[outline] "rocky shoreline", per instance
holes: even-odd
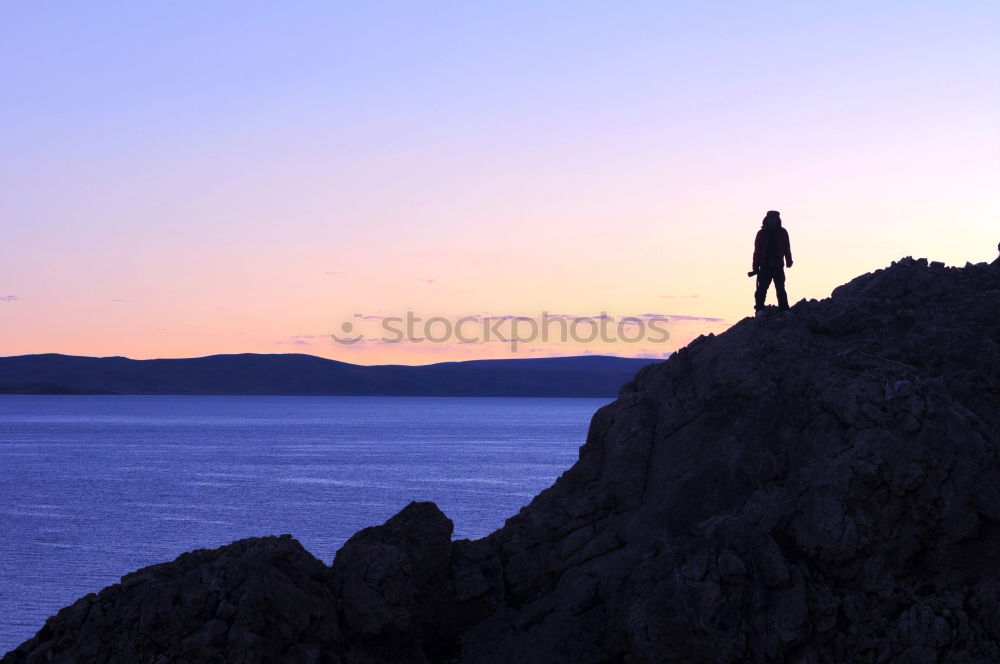
[[[218,549],[195,551],[125,576],[120,583],[82,598],[49,619],[36,636],[2,658],[2,664],[45,662],[468,662],[472,663],[837,662],[1000,662],[1000,262],[955,268],[908,258],[837,288],[827,300],[798,302],[788,316],[746,319],[719,336],[701,337],[666,361],[644,368],[622,388],[617,401],[596,412],[578,461],[500,529],[482,540],[451,540],[452,522],[432,503],[413,503],[384,524],[355,533],[328,567],[288,535],[243,540]]]

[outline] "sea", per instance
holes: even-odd
[[[49,616],[79,597],[117,582],[122,575],[144,566],[173,559],[191,549],[220,546],[244,537],[289,533],[328,565],[341,545],[360,528],[380,524],[414,500],[432,500],[455,522],[454,538],[481,538],[499,527],[575,462],[593,413],[612,399],[513,398],[63,395],[0,395],[0,654],[31,638]]]

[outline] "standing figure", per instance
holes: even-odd
[[[788,310],[788,305],[783,264],[790,268],[793,264],[788,233],[782,226],[779,212],[772,210],[766,213],[762,225],[756,236],[752,262],[753,270],[757,276],[755,298],[755,316],[763,315],[766,296],[770,283],[774,282],[779,311]]]

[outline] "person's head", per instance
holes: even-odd
[[[777,228],[781,226],[780,212],[773,210],[769,210],[766,214],[763,220],[762,225],[763,228]]]

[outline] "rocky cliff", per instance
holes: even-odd
[[[365,529],[349,539],[328,568],[288,536],[244,540],[214,551],[197,551],[145,569],[60,611],[30,640],[6,656],[2,662],[84,662],[595,662],[997,662],[1000,653],[1000,263],[952,267],[906,259],[837,288],[829,300],[798,302],[789,315],[744,320],[720,336],[700,338],[668,360],[641,370],[613,403],[596,412],[578,462],[495,533],[478,541],[451,541],[452,523],[431,503],[413,503],[382,526]]]

